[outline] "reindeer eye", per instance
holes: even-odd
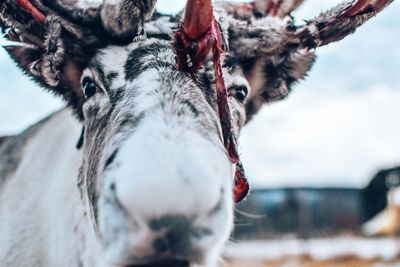
[[[239,86],[235,88],[234,89],[234,95],[237,99],[239,102],[243,103],[246,98],[248,94],[248,90],[246,86]]]
[[[96,83],[95,83],[93,79],[89,77],[85,77],[82,81],[82,88],[85,94],[86,98],[90,98],[91,97],[96,93],[97,89]]]

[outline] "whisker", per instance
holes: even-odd
[[[243,211],[242,211],[237,208],[235,208],[235,211],[241,215],[248,218],[255,219],[259,219],[267,217],[267,216],[265,213],[264,215],[260,214],[253,214]]]

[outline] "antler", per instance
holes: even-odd
[[[375,12],[375,13],[379,12],[392,2],[393,1],[378,0],[372,1],[364,0],[360,0],[359,1],[355,1],[352,5],[345,10],[342,15],[346,17],[353,17],[353,16],[365,14]]]
[[[305,0],[256,0],[248,3],[241,3],[225,1],[217,1],[216,4],[218,7],[222,7],[227,13],[237,19],[248,20],[267,16],[272,17],[284,18],[301,5]]]
[[[193,40],[197,40],[199,38],[204,34],[211,28],[213,19],[213,9],[211,1],[195,1],[189,0],[186,7],[184,19],[183,24],[183,29],[187,36]]]
[[[218,39],[218,34],[214,26],[214,15],[211,0],[189,0],[186,7],[185,12],[184,20],[180,29],[176,34],[175,45],[176,52],[178,57],[177,58],[178,69],[194,73],[200,68],[211,49],[215,46]],[[187,61],[188,55],[191,59],[190,67]]]
[[[33,18],[38,22],[40,23],[44,23],[46,18],[44,14],[38,10],[35,6],[32,5],[29,0],[17,0],[17,3],[22,7],[28,12],[32,14]]]
[[[178,69],[192,73],[197,72],[205,60],[211,50],[212,52],[215,77],[215,85],[217,93],[217,101],[224,145],[231,161],[236,166],[235,175],[235,179],[234,200],[237,202],[241,201],[247,194],[249,190],[249,186],[238,154],[236,137],[234,134],[231,123],[231,114],[228,102],[228,92],[224,81],[222,69],[223,39],[218,21],[214,18],[214,14],[211,0],[188,0],[185,12],[185,17],[181,27],[176,34],[175,45]]]
[[[357,28],[383,10],[387,6],[395,0],[355,0],[354,2],[341,4],[329,11],[308,22],[306,25],[298,28],[294,37],[299,39],[299,45],[302,47],[313,48],[325,45],[340,40],[349,35],[355,32]]]
[[[289,18],[278,21],[270,16],[269,13],[265,13],[264,18],[256,19],[257,10],[255,8],[256,2],[249,4],[218,3],[227,13],[239,19],[230,19],[230,47],[240,57],[244,56],[247,57],[264,56],[278,53],[284,51],[296,50],[304,48],[314,48],[338,41],[355,32],[357,28],[381,11],[395,0],[356,0],[349,3],[340,4],[334,8],[309,21],[304,26],[295,26]],[[290,8],[284,10],[291,10],[296,7],[299,1],[290,1],[286,1],[294,4]],[[271,5],[271,1],[264,1],[267,5]],[[276,14],[275,10],[272,14]]]
[[[271,0],[267,1],[263,0],[258,0],[254,1],[255,11],[257,11],[261,14],[269,16],[274,16],[282,18],[286,16],[302,4],[304,0]]]

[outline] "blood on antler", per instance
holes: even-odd
[[[28,0],[17,0],[17,3],[27,11],[32,14],[33,18],[38,22],[40,23],[44,23],[46,19],[46,16],[41,12]]]
[[[313,48],[321,46],[338,41],[355,32],[357,28],[381,11],[388,5],[395,0],[356,0],[352,2],[341,4],[329,11],[321,14],[321,15],[310,21],[305,25],[298,28],[292,39],[298,42],[300,47]]]
[[[234,198],[235,202],[240,202],[247,194],[249,190],[249,186],[245,174],[244,169],[240,161],[237,145],[236,136],[234,136],[231,121],[231,115],[228,100],[228,93],[225,84],[222,71],[222,57],[224,52],[222,38],[222,34],[217,20],[214,16],[211,0],[189,0],[186,7],[185,14],[185,18],[175,37],[175,48],[177,56],[177,64],[179,70],[189,72],[193,74],[197,72],[208,56],[210,51],[212,51],[214,71],[215,75],[215,83],[217,94],[217,100],[224,145],[231,161],[235,166],[235,181]]]
[[[239,56],[262,56],[274,54],[291,50],[296,50],[304,48],[313,48],[331,43],[340,40],[348,35],[352,34],[361,25],[381,11],[395,0],[356,0],[340,4],[333,8],[308,21],[305,25],[295,25],[291,19],[276,18],[277,21],[273,24],[265,22],[265,19],[276,17],[277,12],[287,15],[303,1],[292,0],[257,0],[247,4],[226,2],[224,1],[216,3],[226,12],[235,19],[230,21],[231,40],[230,41],[231,47]],[[260,7],[261,3],[265,3],[265,8],[272,11],[260,13]]]
[[[217,34],[213,28],[213,24],[214,18],[212,5],[210,0],[203,1],[193,0],[189,0],[186,7],[184,20],[180,28],[176,34],[175,44],[175,48],[177,56],[177,61],[178,69],[188,72],[195,73],[201,67],[209,53],[216,44],[217,40]],[[188,62],[188,57],[190,57],[190,62]]]
[[[357,0],[359,1],[354,1],[352,5],[346,10],[344,12],[342,15],[346,17],[352,17],[368,13],[377,13],[384,9],[387,5],[391,3],[393,1],[381,0],[370,1],[368,0]]]
[[[150,19],[156,0],[137,0],[133,1],[117,0],[92,1],[99,5],[85,10],[80,1],[46,0],[1,0],[0,5],[0,28],[9,30],[6,39],[27,44],[23,47],[7,47],[8,51],[23,69],[50,90],[64,97],[82,118],[82,92],[79,82],[80,73],[98,49],[111,44],[129,44],[135,36],[142,33],[144,20]],[[357,0],[339,5],[302,25],[294,25],[293,19],[288,15],[304,1],[302,0],[255,0],[250,3],[230,3],[226,1],[215,3],[220,7],[219,16],[229,34],[229,47],[231,55],[243,71],[251,87],[250,93],[244,103],[247,118],[251,118],[263,104],[285,98],[289,93],[293,84],[306,76],[315,60],[314,48],[340,40],[355,31],[359,26],[382,10],[395,0]],[[211,0],[189,0],[184,21],[175,36],[175,44],[178,68],[194,75],[212,51],[216,86],[223,141],[232,163],[236,164],[235,184],[235,199],[239,200],[248,192],[248,185],[240,162],[236,144],[236,137],[233,133],[225,83],[222,74],[221,60],[224,48],[219,22],[215,19]]]
[[[213,15],[213,9],[211,1],[193,1],[189,0],[186,7],[184,19],[182,27],[184,31],[189,38],[193,40],[197,40],[204,34],[212,27]]]

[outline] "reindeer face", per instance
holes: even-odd
[[[219,251],[231,231],[233,206],[232,188],[233,182],[233,167],[229,160],[221,139],[220,126],[211,74],[206,66],[199,74],[201,78],[199,82],[189,75],[176,70],[175,57],[170,43],[153,40],[137,42],[125,47],[112,46],[99,52],[83,73],[81,81],[86,100],[83,106],[85,133],[84,156],[86,160],[82,169],[82,190],[91,204],[94,217],[98,224],[107,262],[111,264],[134,264],[150,262],[154,260],[179,259],[201,264],[215,262]],[[234,116],[233,123],[237,131],[245,121],[243,103],[248,87],[247,83],[231,63],[227,62],[230,66],[225,69],[226,77],[231,93],[230,102]]]
[[[234,169],[226,151],[233,142],[226,129],[237,135],[245,120],[255,114],[263,104],[286,97],[292,84],[305,76],[314,61],[314,48],[342,39],[394,0],[359,0],[341,4],[298,27],[286,16],[302,2],[290,0],[274,1],[255,0],[252,4],[229,3],[225,1],[217,1],[220,27],[215,19],[211,0],[189,0],[182,25],[187,40],[207,40],[210,32],[220,46],[212,52],[218,54],[222,45],[219,27],[226,34],[228,47],[234,56],[225,61],[224,78],[229,95],[228,100],[232,121],[219,119],[215,82],[210,64],[206,62],[197,73],[196,59],[187,64],[186,57],[201,55],[202,42],[190,43],[178,38],[175,43],[180,70],[178,72],[170,38],[171,28],[176,27],[177,18],[155,15],[145,28],[144,21],[150,17],[156,0],[123,1],[119,0],[86,1],[64,0],[49,1],[45,0],[25,1],[5,0],[0,5],[0,27],[8,30],[5,38],[23,44],[6,48],[22,69],[46,88],[63,97],[82,121],[84,128],[83,162],[78,183],[88,213],[98,234],[105,260],[100,263],[109,266],[180,266],[189,263],[214,265],[218,254],[232,227],[232,190]],[[142,33],[143,29],[151,36],[169,41],[143,40],[130,43],[136,33]],[[219,96],[223,95],[221,118],[228,118],[225,91],[219,78]],[[248,98],[249,86],[239,69],[243,70],[253,90]],[[238,154],[232,149],[228,149],[230,158]],[[90,257],[98,259],[96,252],[89,251]],[[194,76],[183,72],[196,69]]]

